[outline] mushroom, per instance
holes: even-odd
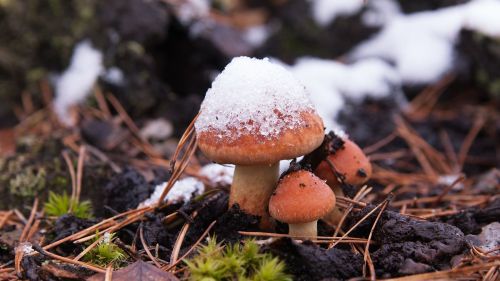
[[[314,172],[318,177],[326,181],[328,185],[332,188],[336,196],[344,196],[342,189],[342,185],[343,183],[354,186],[363,184],[369,179],[372,173],[372,168],[369,160],[357,144],[350,140],[345,138],[341,147],[332,154],[328,155],[326,159],[321,162],[317,167]],[[328,215],[324,217],[324,220],[332,224],[337,224],[340,219],[342,214],[338,208],[334,208]]]
[[[313,237],[317,236],[317,220],[323,217],[334,208],[336,199],[334,194],[330,187],[322,180],[309,171],[303,170],[298,170],[285,175],[280,181],[269,202],[269,211],[272,217],[279,221],[284,222],[289,224],[289,234],[293,236],[304,237]]]
[[[230,206],[237,204],[247,213],[260,216],[262,228],[270,228],[271,222],[267,209],[267,203],[276,185],[279,175],[279,160],[291,159],[311,152],[323,142],[323,121],[316,112],[303,86],[284,68],[265,59],[261,60],[247,57],[239,57],[234,59],[214,81],[211,88],[207,92],[195,124],[199,148],[209,159],[222,164],[235,164],[235,171],[229,199]]]

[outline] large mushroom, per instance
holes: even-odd
[[[269,211],[272,217],[279,221],[284,222],[289,224],[289,234],[293,236],[304,237],[315,237],[317,234],[317,220],[323,217],[334,208],[336,199],[332,189],[322,180],[309,171],[303,170],[297,170],[286,175],[280,180],[277,188],[271,197],[269,204]]]
[[[237,204],[247,213],[260,216],[263,227],[270,227],[271,223],[267,209],[267,203],[278,181],[279,160],[290,159],[309,153],[323,142],[323,122],[316,112],[303,86],[284,67],[272,63],[267,59],[259,59],[243,57],[233,59],[213,82],[202,103],[199,116],[195,124],[199,148],[209,159],[222,164],[235,164],[235,171],[229,200],[230,206]]]

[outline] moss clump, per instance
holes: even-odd
[[[92,217],[92,209],[90,201],[83,201],[79,202],[69,197],[65,191],[62,195],[60,195],[50,191],[49,194],[48,202],[45,203],[44,208],[46,214],[50,216],[60,217],[61,216],[70,213],[79,218],[88,219]],[[70,206],[72,206],[72,210],[70,212]]]
[[[184,262],[188,265],[190,273],[190,280],[197,281],[201,280],[206,281],[252,280],[255,281],[288,281],[293,279],[289,275],[285,273],[285,264],[270,254],[260,252],[259,246],[252,240],[245,241],[241,244],[237,244],[225,246],[217,243],[215,238],[211,238],[207,245],[201,247],[198,252],[198,255],[191,259]]]
[[[99,266],[106,267],[112,264],[114,267],[121,266],[125,262],[127,258],[127,254],[119,247],[113,242],[115,239],[114,234],[105,233],[102,241],[98,243],[98,244],[82,257],[86,261]],[[90,242],[93,243],[101,238],[100,234],[98,232],[95,238]]]
[[[13,178],[9,182],[9,190],[11,194],[24,197],[34,197],[37,193],[45,188],[46,184],[46,172],[44,168],[37,169],[33,167],[28,167],[22,170]]]

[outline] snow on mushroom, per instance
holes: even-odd
[[[261,216],[261,226],[270,227],[271,223],[266,205],[277,182],[280,160],[294,158],[310,152],[320,145],[323,140],[323,122],[316,112],[304,88],[291,73],[281,66],[273,63],[266,59],[258,59],[238,56],[229,63],[224,70],[214,81],[201,106],[200,114],[195,124],[199,147],[204,154],[212,160],[221,164],[236,164],[230,197],[230,206],[237,204],[247,213]]]
[[[330,187],[322,180],[309,171],[303,170],[298,170],[285,175],[280,181],[276,190],[273,194],[269,202],[269,211],[272,217],[279,221],[284,222],[289,224],[289,234],[298,237],[313,237],[317,236],[317,220],[321,218],[331,211],[334,207],[336,199],[334,194]]]

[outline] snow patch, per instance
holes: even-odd
[[[292,72],[306,87],[309,93],[318,113],[323,119],[325,126],[328,130],[335,130],[339,129],[339,125],[334,121],[345,103],[345,99],[348,98],[352,100],[361,101],[367,96],[378,98],[387,96],[393,92],[398,88],[401,82],[398,73],[389,65],[383,61],[378,59],[365,59],[350,65],[343,64],[335,61],[313,58],[302,58],[297,61],[295,65],[288,67]]]
[[[16,247],[15,251],[17,252],[21,252],[25,255],[29,255],[35,252],[33,248],[31,243],[29,242],[22,242]]]
[[[69,108],[83,101],[90,92],[103,68],[102,61],[102,55],[100,51],[94,48],[88,40],[85,40],[77,44],[74,50],[69,67],[65,71],[56,81],[55,86],[56,98],[54,102],[54,109],[61,121],[68,126],[74,125],[75,120],[72,119],[69,111]]]
[[[500,235],[499,237],[500,229],[500,224],[499,222],[495,222],[485,226],[482,228],[482,232],[477,236],[481,242],[481,245],[479,246],[483,251],[488,252],[494,249],[499,246],[500,246]]]
[[[463,4],[432,11],[421,12],[405,15],[394,16],[376,36],[363,43],[354,50],[350,57],[357,60],[372,57],[376,57],[388,60],[394,63],[397,71],[405,83],[423,84],[435,82],[452,68],[455,55],[453,46],[458,37],[460,30],[469,29],[477,31],[490,36],[500,36],[500,0],[477,0]]]
[[[145,126],[140,130],[140,136],[145,139],[152,140],[164,140],[171,136],[173,132],[173,126],[170,121],[163,118],[159,118],[154,120],[147,122]]]
[[[179,4],[174,6],[176,10],[178,18],[182,24],[187,25],[199,19],[207,17],[210,12],[211,1],[207,0],[182,0]]]
[[[182,202],[186,203],[190,201],[193,196],[199,195],[203,193],[205,189],[204,185],[201,181],[196,178],[192,177],[187,177],[177,181],[168,193],[164,200],[164,201],[174,203]],[[142,203],[141,202],[140,207],[151,206],[157,203],[161,195],[167,186],[167,182],[157,185],[152,195]]]
[[[366,0],[311,0],[312,15],[314,19],[318,25],[325,26],[333,22],[336,17],[344,15],[351,15],[357,13],[363,6]]]
[[[243,33],[243,37],[245,41],[253,47],[260,47],[269,37],[271,32],[269,27],[265,25],[258,25],[247,28]]]
[[[306,112],[314,112],[314,108],[308,94],[304,88],[290,72],[280,65],[271,63],[268,59],[260,59],[245,57],[237,57],[232,60],[218,77],[213,81],[212,86],[207,92],[201,107],[199,116],[195,124],[197,133],[209,131],[215,131],[220,139],[229,137],[236,138],[244,134],[255,134],[269,139],[278,136],[282,130],[296,128],[302,124],[301,113]]]
[[[209,182],[211,186],[229,186],[232,184],[234,172],[234,165],[209,164],[202,167],[199,173],[199,175],[206,178]]]

